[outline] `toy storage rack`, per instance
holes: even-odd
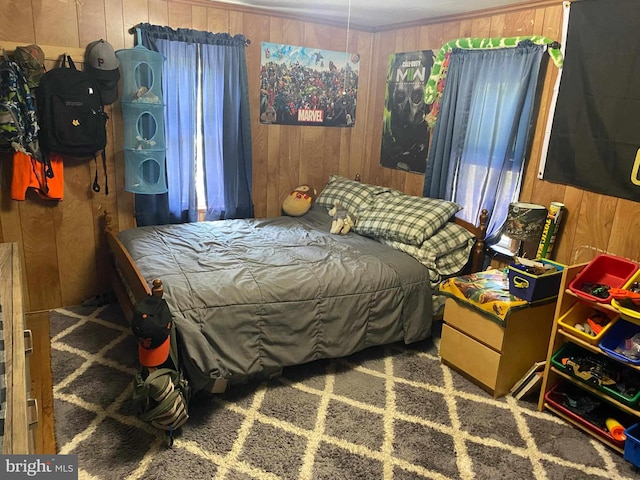
[[[595,344],[590,343],[561,328],[558,323],[558,319],[562,317],[578,302],[586,303],[595,308],[611,315],[618,315],[619,311],[607,303],[602,303],[591,301],[574,293],[567,287],[571,282],[589,263],[568,266],[564,269],[555,314],[555,319],[553,324],[547,358],[538,405],[538,410],[550,410],[559,417],[595,438],[619,453],[624,455],[624,448],[603,436],[596,433],[583,424],[547,402],[544,395],[561,380],[565,380],[606,401],[616,409],[632,416],[636,421],[640,423],[640,410],[629,406],[604,392],[562,371],[553,365],[552,358],[557,351],[567,342],[571,342],[597,355],[612,359]],[[624,362],[626,366],[635,370],[640,376],[640,367]],[[640,320],[633,323],[640,324]]]

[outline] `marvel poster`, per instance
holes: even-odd
[[[358,86],[359,64],[360,58],[358,54],[323,50],[311,48],[263,42],[261,54],[260,122],[264,124],[353,127],[356,121],[356,97]]]
[[[433,52],[429,50],[412,52],[396,53],[390,54],[387,71],[381,154],[381,165],[384,167],[425,174],[430,132],[424,117],[430,111],[424,101],[424,91],[433,63]]]

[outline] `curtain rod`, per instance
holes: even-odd
[[[128,33],[131,34],[136,34],[136,30],[143,24],[137,24],[128,29]],[[189,30],[198,32],[209,33],[209,34],[216,35],[216,33],[204,31],[197,30],[188,28],[184,28],[184,30]],[[245,42],[244,40],[245,47],[248,46],[252,43],[250,39],[246,38],[245,37]],[[172,30],[177,31],[171,27],[165,27],[167,28],[171,28]],[[230,33],[227,33],[227,34],[233,38]]]

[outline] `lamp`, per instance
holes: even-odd
[[[503,234],[511,244],[507,247],[513,257],[513,255],[522,256],[523,242],[538,242],[541,237],[548,211],[544,206],[535,204],[518,202],[513,202],[509,206],[507,218],[503,227]]]

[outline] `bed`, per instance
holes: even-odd
[[[195,390],[224,391],[229,384],[276,375],[282,368],[325,358],[343,357],[372,346],[402,341],[410,343],[430,337],[434,312],[432,294],[446,269],[476,271],[480,269],[486,218],[483,214],[478,226],[452,220],[448,210],[442,213],[443,225],[429,227],[423,238],[413,238],[403,229],[401,235],[385,235],[379,224],[380,210],[368,224],[366,212],[374,212],[377,204],[386,215],[395,203],[404,213],[408,208],[400,202],[407,196],[395,191],[333,176],[308,213],[299,217],[289,216],[132,228],[116,233],[107,226],[107,239],[114,261],[113,288],[127,318],[131,318],[135,301],[149,294],[164,296],[171,309],[178,335],[178,349],[185,373]],[[354,211],[359,211],[361,230],[344,235],[330,234],[331,218],[326,211],[337,196]],[[429,241],[442,245],[438,238],[446,230],[459,229],[463,223],[466,241],[446,248],[447,254],[428,259],[420,257],[419,247]],[[452,256],[456,257],[453,266],[449,265]]]

